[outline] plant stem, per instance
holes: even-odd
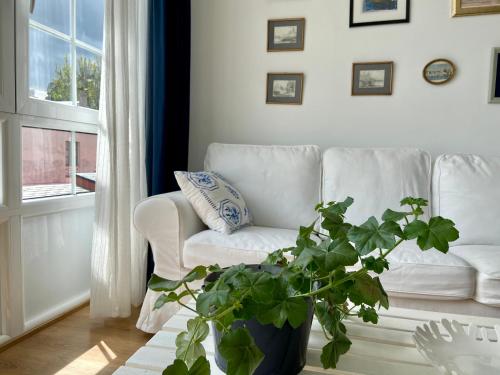
[[[180,305],[188,309],[189,310],[190,310],[198,315],[199,315],[199,312],[185,304],[179,301],[177,301],[179,305]]]
[[[196,302],[197,300],[197,298],[191,290],[188,285],[187,282],[183,282],[183,284],[185,288],[188,292],[193,298]]]

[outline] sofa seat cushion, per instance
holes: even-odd
[[[476,270],[464,260],[452,254],[444,254],[434,249],[423,251],[413,244],[405,244],[393,251],[388,257],[391,269],[381,275],[382,284],[388,293],[402,297],[412,298],[462,300],[472,298],[474,294]]]
[[[463,259],[477,270],[476,289],[474,299],[478,302],[494,306],[500,306],[500,246],[463,245],[465,246],[456,246],[451,248],[450,252],[454,255]]]
[[[198,265],[209,265],[217,263],[222,267],[225,267],[241,263],[252,264],[261,263],[267,256],[271,252],[278,249],[295,246],[295,242],[297,237],[298,232],[294,230],[252,226],[243,228],[229,235],[225,235],[211,230],[207,230],[196,234],[191,237],[185,242],[183,253],[184,266],[188,268],[193,268]]]

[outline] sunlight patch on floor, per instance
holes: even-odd
[[[75,359],[55,374],[58,375],[71,375],[84,373],[87,374],[96,374],[108,366],[110,362],[118,357],[104,341],[100,341],[99,343]]]

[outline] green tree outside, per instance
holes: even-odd
[[[97,61],[81,56],[77,60],[77,101],[79,106],[85,107],[97,110],[99,107],[101,70],[101,65]],[[54,79],[48,84],[46,100],[54,101],[71,101],[71,66],[66,57],[64,64],[56,69]]]

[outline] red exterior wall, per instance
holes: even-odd
[[[22,127],[22,179],[23,185],[53,184],[70,183],[70,177],[69,168],[66,164],[67,155],[66,148],[66,141],[71,141],[71,133],[66,131]],[[93,134],[76,133],[76,140],[79,144],[79,164],[77,168],[77,172],[95,172],[96,160],[97,135]]]

